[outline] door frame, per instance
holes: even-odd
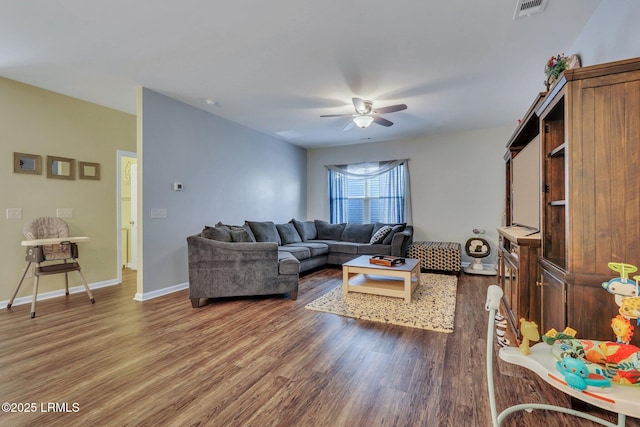
[[[122,191],[121,178],[122,174],[121,165],[123,157],[128,157],[137,158],[137,153],[121,150],[117,150],[116,169],[116,208],[117,212],[116,216],[117,220],[116,222],[117,250],[117,279],[120,284],[122,281],[122,240],[121,235],[122,221],[121,214],[122,206],[121,199]]]

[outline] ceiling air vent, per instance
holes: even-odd
[[[523,18],[530,16],[534,14],[542,13],[546,7],[548,0],[517,0],[516,8],[515,10],[513,20]]]

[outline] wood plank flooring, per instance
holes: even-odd
[[[96,304],[91,306],[85,293],[39,302],[36,319],[29,319],[29,304],[0,310],[0,401],[21,404],[35,403],[34,412],[0,413],[1,426],[460,426],[491,426],[485,371],[485,340],[487,316],[484,306],[487,286],[496,282],[495,277],[459,275],[455,333],[447,334],[344,318],[304,309],[305,305],[341,283],[341,270],[331,267],[302,276],[298,301],[280,297],[221,299],[199,309],[192,309],[186,290],[141,303],[134,301],[135,275],[125,271],[123,285],[94,290]],[[521,401],[570,405],[565,395],[554,390],[528,371],[496,361],[495,366],[498,410]],[[560,414],[539,411],[512,415],[503,426],[587,426],[595,424]],[[638,419],[627,419],[627,426],[640,426]],[[598,410],[610,419],[614,416]]]

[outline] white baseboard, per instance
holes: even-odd
[[[38,294],[37,299],[39,301],[65,296],[65,290],[63,289],[52,291]],[[112,279],[110,280],[93,283],[88,285],[91,290],[121,284],[117,279]],[[15,299],[12,306],[16,306],[31,303],[33,299],[32,295],[30,296],[20,297]],[[80,285],[81,286],[76,286],[69,289],[70,294],[85,292],[84,286]],[[8,304],[9,300],[0,301],[0,307],[4,307]]]
[[[181,284],[176,285],[153,291],[144,293],[136,293],[133,299],[137,301],[144,301],[159,297],[173,293],[182,290],[187,289],[189,284],[190,283],[186,282]]]

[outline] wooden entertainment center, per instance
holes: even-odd
[[[640,267],[640,58],[565,70],[549,91],[538,96],[508,142],[505,158],[506,169],[506,226],[499,228],[500,244],[498,253],[500,284],[505,292],[504,305],[513,328],[517,329],[520,316],[535,321],[542,334],[551,328],[562,331],[567,325],[578,331],[578,337],[602,340],[615,340],[609,321],[619,312],[613,296],[603,289],[602,283],[618,275],[607,268],[609,262],[623,262]],[[513,188],[515,160],[536,137],[540,145],[539,178],[540,197],[539,208],[539,234],[532,223],[530,231],[514,225],[514,200],[518,197]],[[640,328],[631,342],[640,346]]]

